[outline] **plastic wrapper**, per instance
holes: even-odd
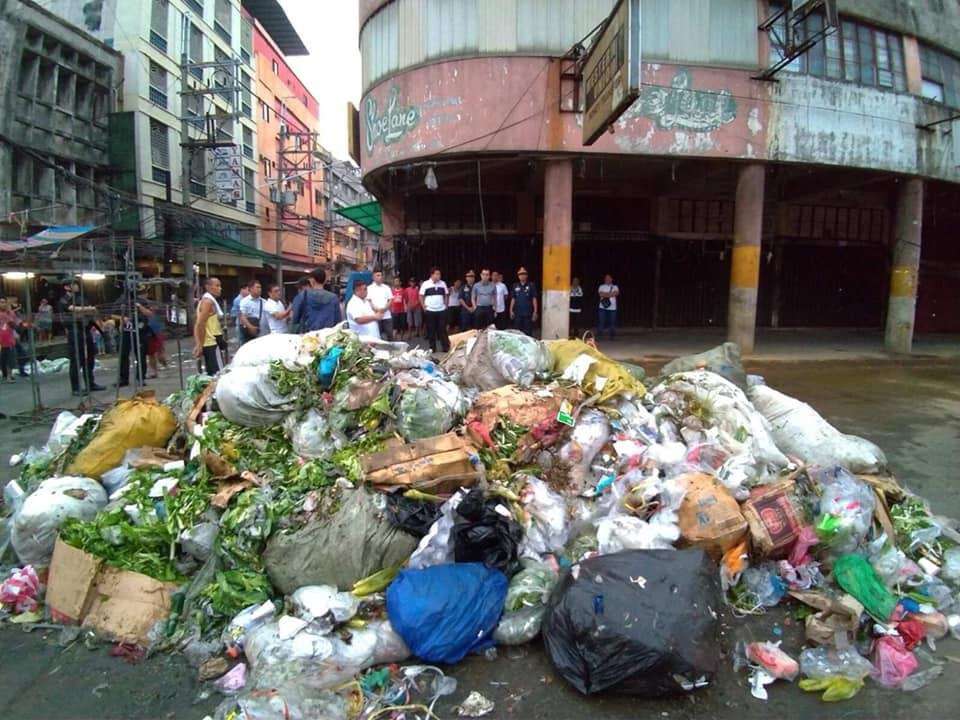
[[[776,644],[769,642],[754,642],[745,646],[745,655],[748,661],[759,665],[774,678],[792,681],[796,678],[800,671],[799,664]]]
[[[218,524],[213,522],[203,522],[183,531],[179,538],[182,550],[201,562],[206,562],[212,553],[219,528]]]
[[[46,480],[26,499],[13,517],[11,535],[11,543],[21,563],[37,566],[47,566],[51,560],[58,530],[67,518],[90,520],[107,504],[108,496],[99,482],[86,477],[63,476]]]
[[[518,565],[519,545],[522,538],[522,529],[515,521],[508,507],[498,498],[485,498],[483,490],[477,488],[468,493],[456,508],[456,518],[453,530],[454,557],[457,563],[482,562],[486,567],[500,570],[509,576],[515,573]]]
[[[872,488],[838,465],[828,469],[820,469],[812,475],[821,486],[820,513],[816,521],[816,528],[821,540],[837,553],[853,553],[863,542],[871,526],[876,503],[876,499]]]
[[[310,409],[303,418],[293,413],[286,418],[284,425],[294,450],[300,457],[315,459],[327,459],[336,451],[346,445],[346,438],[336,436],[331,429],[327,416],[315,409]]]
[[[597,410],[589,409],[581,413],[567,443],[560,448],[559,458],[570,467],[569,475],[570,479],[569,485],[571,494],[580,494],[587,486],[591,475],[590,468],[597,454],[610,438],[610,425],[605,414]]]
[[[537,558],[541,555],[552,552],[560,552],[568,542],[569,526],[566,503],[564,497],[550,489],[544,481],[530,475],[520,497],[521,504],[526,514],[524,525],[524,534],[521,544],[521,555]]]
[[[524,608],[541,606],[545,605],[558,580],[557,574],[550,566],[543,563],[526,561],[524,566],[511,580],[508,588],[504,608],[508,611],[516,611]]]
[[[650,697],[688,692],[711,683],[718,666],[717,612],[721,604],[716,567],[701,550],[665,551],[626,551],[592,558],[572,567],[551,597],[542,627],[545,646],[556,671],[580,692],[587,695],[607,691]]]
[[[843,434],[831,425],[809,405],[763,385],[757,385],[749,389],[748,394],[754,406],[769,423],[775,440],[780,449],[810,465],[830,466],[839,465],[855,473],[875,473],[886,467],[887,461],[881,449],[871,442],[860,437]]]
[[[273,683],[276,687],[247,691],[236,697],[228,698],[219,705],[214,714],[214,720],[234,720],[238,718],[245,720],[337,720],[349,716],[347,701],[336,693],[324,690],[317,691],[293,679],[280,683]]]
[[[532,641],[540,634],[542,621],[546,611],[546,607],[542,606],[526,607],[519,610],[505,612],[501,618],[493,635],[496,645],[521,645]]]
[[[457,563],[401,572],[387,590],[386,599],[387,613],[394,628],[417,657],[429,662],[456,663],[472,652],[482,651],[493,644],[492,635],[502,613],[508,584],[506,576],[498,570],[487,568],[478,563]]]
[[[6,606],[16,614],[35,611],[39,605],[39,598],[41,586],[38,575],[31,565],[27,565],[22,568],[15,568],[10,571],[10,575],[0,586],[0,605]]]

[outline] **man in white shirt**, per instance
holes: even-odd
[[[382,319],[378,322],[380,335],[383,340],[393,341],[393,326],[390,308],[392,297],[392,288],[383,282],[383,272],[378,270],[373,273],[373,282],[367,289],[368,300],[374,310],[382,312]]]
[[[598,291],[599,298],[597,338],[600,338],[605,329],[609,331],[609,339],[614,341],[619,292],[619,288],[614,282],[612,275],[606,274],[604,278],[604,283],[599,286]]]
[[[424,310],[425,325],[427,330],[427,335],[432,352],[437,352],[439,346],[443,353],[449,352],[450,344],[446,326],[446,315],[448,288],[442,279],[440,269],[436,267],[432,269],[430,278],[422,283],[419,293]]]
[[[264,308],[266,320],[271,334],[276,333],[285,334],[289,332],[288,321],[292,311],[290,308],[286,308],[282,300],[282,289],[280,285],[274,284],[269,287],[268,298],[264,303]]]
[[[350,329],[362,338],[380,339],[379,321],[382,319],[383,313],[373,308],[368,297],[368,286],[362,281],[356,281],[353,290],[353,294],[346,307],[346,316]]]
[[[262,287],[260,281],[254,280],[248,284],[249,295],[240,302],[240,339],[242,344],[257,337],[269,334],[269,329],[266,318],[265,302],[262,296]]]
[[[496,287],[495,302],[495,325],[499,330],[503,330],[507,329],[508,325],[507,304],[506,303],[509,293],[507,286],[503,282],[503,275],[495,270],[492,275]]]

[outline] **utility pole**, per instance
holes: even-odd
[[[293,178],[310,177],[324,165],[325,155],[320,151],[319,133],[306,131],[292,130],[289,123],[282,118],[278,139],[277,160],[278,168],[277,183],[271,194],[275,205],[277,218],[276,241],[276,281],[282,288],[283,282],[282,257],[283,233],[286,221],[291,229],[310,238],[310,217],[302,217],[295,212],[287,213],[287,206],[296,206],[296,192],[286,187]],[[292,146],[288,145],[288,138],[293,140]]]
[[[285,125],[281,122],[277,140],[277,156],[279,164],[277,187],[274,192],[276,223],[276,282],[281,288],[281,296],[284,297],[283,288],[283,223],[285,203],[285,192],[282,186],[285,172],[283,160],[284,154],[284,141],[286,129]]]
[[[179,224],[184,243],[183,263],[185,280],[187,285],[187,300],[186,311],[188,328],[192,330],[195,310],[194,293],[196,282],[194,267],[196,262],[193,231],[186,217],[191,205],[191,169],[194,153],[223,148],[237,149],[237,144],[232,140],[228,142],[221,141],[218,136],[219,129],[223,122],[231,121],[235,127],[241,116],[240,112],[242,87],[240,79],[240,60],[236,58],[210,62],[194,62],[189,56],[191,20],[189,14],[183,14],[181,29],[180,97],[181,103],[181,146],[184,151],[181,176],[181,196],[184,212]],[[215,96],[225,98],[230,105],[232,112],[220,113],[214,104],[214,114],[206,112],[203,99]],[[190,137],[190,124],[206,130],[200,138],[194,139]],[[187,107],[193,98],[201,98],[191,115]],[[239,168],[234,170],[242,184],[244,175],[241,162]],[[205,82],[204,76],[208,70],[212,70],[211,82]],[[190,77],[195,79],[195,88],[190,86]]]

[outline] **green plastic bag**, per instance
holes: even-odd
[[[834,565],[834,577],[842,589],[857,599],[872,617],[881,622],[887,622],[896,607],[896,600],[884,585],[869,562],[864,557],[857,555],[846,555],[839,558]]]

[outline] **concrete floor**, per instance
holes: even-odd
[[[789,684],[782,682],[770,687],[770,701],[763,703],[750,697],[744,676],[733,673],[729,656],[738,640],[783,639],[786,650],[796,653],[801,646],[801,628],[783,612],[745,620],[724,617],[720,648],[722,670],[714,686],[687,697],[653,701],[611,696],[583,698],[554,674],[538,640],[522,648],[502,649],[496,662],[474,657],[449,670],[460,682],[452,701],[438,706],[439,717],[453,717],[452,707],[474,689],[496,701],[495,718],[548,718],[560,720],[590,718],[718,718],[734,720],[784,718],[852,718],[909,717],[913,720],[941,720],[958,716],[960,688],[955,680],[960,670],[960,642],[942,641],[938,656],[950,656],[944,675],[927,688],[913,694],[885,690],[872,683],[852,701],[831,706]],[[960,362],[954,358],[926,357],[901,360],[750,362],[747,370],[765,375],[770,385],[811,403],[842,430],[867,436],[884,448],[897,475],[908,486],[929,499],[939,514],[960,517],[960,494],[956,490],[956,458],[960,456],[960,385],[955,381]],[[44,719],[201,717],[218,704],[215,697],[196,702],[199,689],[190,671],[178,657],[156,657],[136,667],[106,656],[105,650],[88,651],[78,644],[64,651],[56,645],[58,631],[35,631],[27,636],[19,628],[0,628],[0,716]],[[40,440],[50,423],[0,420],[0,458]],[[10,387],[19,397],[26,387],[3,386],[1,407],[10,407]],[[157,386],[165,392],[176,388],[176,374],[170,372]],[[1,479],[12,476],[11,469],[0,468]],[[655,372],[660,362],[647,362],[647,370]]]

